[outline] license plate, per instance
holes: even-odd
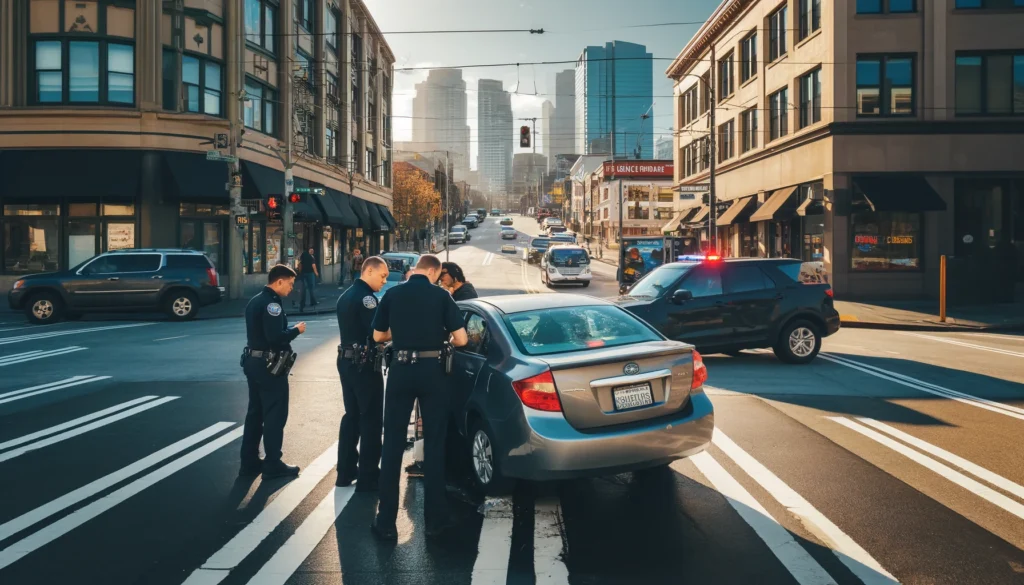
[[[614,405],[616,410],[628,410],[653,404],[653,394],[649,383],[639,384],[615,388],[613,388],[613,393]]]

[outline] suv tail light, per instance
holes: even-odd
[[[827,296],[831,298],[834,298],[834,291],[830,287],[825,290],[826,297]]]
[[[525,379],[512,382],[513,388],[525,406],[538,410],[552,412],[561,412],[561,406],[551,371],[546,371],[538,375]]]
[[[691,386],[691,390],[695,390],[703,386],[703,384],[707,381],[708,377],[707,369],[699,352],[695,350],[692,352],[693,360],[693,374]]]
[[[211,267],[207,268],[207,274],[209,278],[211,286],[218,287],[218,277],[217,272],[215,268],[211,266]]]

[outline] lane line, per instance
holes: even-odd
[[[914,333],[904,332],[900,332],[901,335],[911,336],[929,340],[953,345],[967,348],[976,349],[1013,357],[1019,357],[1024,358],[1024,353],[996,348],[943,338]]]
[[[852,420],[841,417],[825,417],[879,443],[923,466],[970,492],[1000,508],[1024,520],[1024,505],[1017,502],[979,482],[966,476],[947,466],[886,436]]]
[[[13,459],[30,452],[49,446],[102,427],[146,411],[180,398],[176,396],[168,396],[146,403],[116,414],[64,432],[54,436],[0,454],[0,463]]]
[[[837,585],[835,581],[794,538],[792,534],[770,515],[756,499],[706,451],[688,458],[726,499],[730,505],[761,539],[800,585]],[[677,463],[671,465],[678,472]]]
[[[505,585],[507,581],[510,558],[514,516],[510,501],[503,501],[502,503],[486,511],[483,520],[478,541],[478,550],[473,569],[471,580],[471,585]]]
[[[301,503],[324,477],[332,470],[337,459],[337,441],[308,466],[304,469],[299,477],[291,481],[285,489],[252,521],[219,550],[210,557],[184,581],[184,585],[213,585],[221,582],[271,534]]]
[[[78,381],[70,382],[66,384],[58,385],[51,385],[43,389],[27,389],[36,391],[26,392],[19,391],[17,395],[4,399],[0,399],[0,405],[11,402],[47,393],[72,387],[90,383],[97,382],[111,378],[111,376],[93,376]]]
[[[241,437],[243,432],[243,426],[238,428],[165,465],[41,529],[0,552],[0,569],[7,567],[34,551],[55,540],[140,492]],[[231,425],[235,423],[219,423]]]
[[[75,346],[46,352],[33,352],[33,354],[17,359],[9,359],[0,361],[0,367],[4,367],[35,360],[48,358],[84,350],[88,348],[82,347]]]
[[[0,542],[5,539],[75,505],[104,490],[197,444],[235,424],[231,422],[220,422],[168,446],[121,469],[96,480],[0,525]]]
[[[534,542],[534,557],[535,579],[536,585],[569,585],[569,576],[567,568],[561,557],[563,549],[563,543],[560,519],[561,515],[558,499],[549,497],[535,503]]]
[[[189,336],[187,335],[183,335],[179,336],[177,336],[162,338],[156,339],[153,341],[162,341],[178,339],[185,338]]]
[[[1024,487],[987,469],[973,463],[941,448],[917,438],[891,426],[870,418],[858,418],[857,421],[875,428],[956,466],[979,478],[1024,500]]]
[[[32,387],[16,390],[2,394],[0,394],[0,399],[15,395],[59,385],[93,378],[95,376],[87,375],[81,375]]]
[[[1024,335],[1011,335],[988,333],[962,332],[958,332],[957,335],[965,335],[986,338],[1011,340],[1013,341],[1024,342]]]
[[[324,498],[303,522],[295,532],[276,552],[248,583],[252,585],[283,585],[299,567],[325,536],[327,532],[334,524],[354,493],[355,486],[341,488],[336,487]]]
[[[0,451],[26,443],[46,436],[54,434],[90,421],[95,420],[138,404],[157,398],[156,396],[144,396],[133,400],[118,404],[113,406],[33,433],[0,443]]]
[[[718,447],[783,506],[801,520],[808,529],[826,544],[844,565],[866,585],[889,585],[898,584],[896,578],[887,571],[863,548],[799,494],[758,461],[751,456],[720,430],[716,428],[713,435],[713,442]]]
[[[47,332],[6,338],[0,339],[0,345],[6,345],[56,337],[86,333],[125,329],[153,325],[156,323],[133,323],[128,324],[88,328],[69,330]]]

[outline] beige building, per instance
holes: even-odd
[[[626,236],[662,236],[662,227],[682,210],[678,195],[672,189],[673,166],[670,161],[640,160],[629,160],[603,162],[584,178],[582,183],[590,188],[590,207],[593,211],[591,227],[593,236],[605,245],[615,245],[620,234],[619,205],[620,190],[623,204],[621,235]]]
[[[261,287],[268,267],[314,247],[327,281],[339,278],[342,260],[356,247],[376,251],[386,247],[395,223],[391,214],[391,98],[394,56],[361,0],[6,0],[0,3],[0,217],[4,237],[0,255],[0,285],[24,273],[68,268],[97,253],[121,247],[188,247],[206,251],[225,275],[232,255],[243,257],[243,289]],[[322,188],[324,193],[294,205],[294,236],[288,237],[280,220],[267,211],[267,198],[303,187]],[[233,218],[227,186],[240,180],[245,218]],[[238,157],[238,164],[206,159],[211,150]],[[286,185],[286,167],[295,180]]]
[[[848,298],[935,296],[938,288],[940,255],[952,255],[982,265],[1012,266],[1024,257],[1024,70],[1024,11],[986,0],[725,0],[682,51],[666,72],[675,82],[675,184],[694,185],[709,182],[710,155],[717,157],[715,189],[721,203],[716,210],[699,209],[683,220],[683,227],[706,228],[709,214],[718,218],[719,250],[731,256],[791,256],[824,263],[838,295]],[[993,282],[993,287],[1006,297],[1007,282]],[[710,152],[710,131],[716,136],[716,152]],[[712,129],[708,118],[713,105],[716,119]]]

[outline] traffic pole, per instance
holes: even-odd
[[[946,313],[946,304],[947,300],[946,296],[947,286],[947,259],[946,255],[940,255],[940,279],[939,302],[939,312],[940,322],[946,322],[947,318]]]
[[[288,200],[294,185],[293,172],[290,166],[286,165],[285,169],[284,192],[282,195],[284,206],[282,218],[284,233],[282,238],[283,246],[282,244],[283,252],[287,255],[282,257],[282,263],[294,268],[296,256],[294,230],[294,213],[293,206]]]

